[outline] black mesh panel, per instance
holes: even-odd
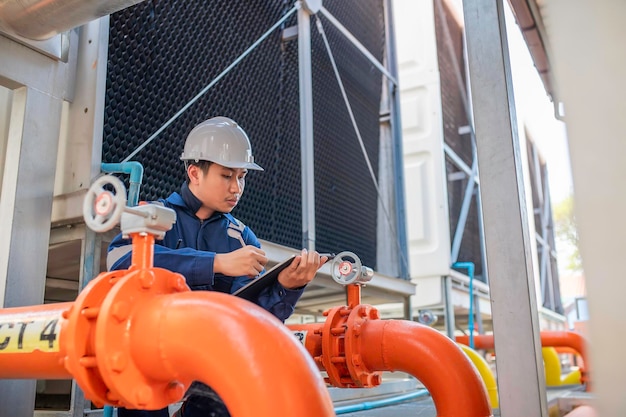
[[[275,1],[253,2],[241,0],[163,0],[145,2],[111,15],[103,154],[103,162],[121,162],[195,96],[292,7],[291,2]],[[260,238],[295,248],[302,247],[301,180],[297,40],[283,42],[277,30],[132,159],[142,163],[145,170],[141,200],[155,200],[179,189],[184,177],[183,165],[179,159],[186,136],[197,123],[214,116],[223,115],[238,121],[251,139],[256,162],[265,168],[265,172],[251,172],[248,178],[245,195],[233,214],[252,227]],[[313,66],[317,247],[321,251],[353,250],[369,267],[376,264],[376,214],[377,196],[321,39],[312,20],[312,54]],[[374,172],[378,165],[378,118],[382,75],[321,16],[347,90]],[[340,21],[381,61],[384,48],[383,8],[380,0],[325,1],[324,6]],[[296,25],[295,14],[284,26]]]

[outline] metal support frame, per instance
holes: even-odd
[[[446,335],[454,341],[456,327],[454,310],[454,306],[452,298],[452,276],[446,276],[442,278],[442,282],[444,299],[445,323]]]
[[[302,183],[302,217],[303,247],[314,251],[316,242],[315,223],[315,191],[314,158],[313,113],[312,75],[311,56],[311,39],[310,22],[311,14],[306,8],[301,6],[297,11],[298,33],[299,92],[300,114],[301,161]]]
[[[537,199],[533,205],[535,213],[539,215],[539,221],[540,233],[536,233],[535,236],[538,248],[540,284],[543,304],[552,311],[556,311],[557,303],[554,284],[553,269],[553,265],[556,260],[556,253],[550,243],[554,239],[551,239],[551,234],[553,230],[551,214],[551,202],[549,189],[548,174],[546,166],[541,164],[537,149],[532,145],[531,154],[528,159],[530,165],[532,163],[532,168],[535,175],[532,179]]]
[[[406,227],[405,191],[402,137],[402,128],[400,114],[400,93],[397,81],[398,75],[395,34],[392,22],[392,5],[391,0],[386,0],[383,5],[384,9],[386,40],[386,63],[389,68],[389,75],[384,73],[387,77],[387,92],[389,96],[390,125],[393,145],[392,153],[394,178],[393,182],[395,201],[395,226],[400,253],[398,257],[399,265],[399,277],[409,279],[407,225]]]
[[[3,63],[0,69],[0,84],[13,91],[6,153],[2,165],[3,173],[0,200],[0,228],[6,237],[0,246],[0,295],[5,307],[39,304],[43,303],[54,181],[63,101],[71,97],[72,89],[68,80],[72,79],[76,54],[76,37],[71,35],[67,64],[60,57],[52,57],[43,50],[36,50],[0,34],[0,59]],[[21,380],[17,381],[0,381],[0,404],[12,404],[12,415],[18,417],[33,416],[36,380]]]
[[[471,169],[468,175],[467,182],[464,194],[463,200],[452,243],[451,254],[451,262],[453,263],[457,262],[461,244],[470,207],[472,198],[475,192],[479,192],[479,181],[477,181],[478,173],[477,160],[475,157],[475,152],[473,152],[474,156]],[[446,153],[452,150],[446,146]]]
[[[506,417],[523,416],[548,416],[541,350],[536,292],[534,287],[533,266],[530,250],[530,235],[526,209],[519,140],[517,130],[504,16],[504,4],[502,0],[464,0],[464,12],[474,115],[480,172],[486,243],[495,341],[497,354],[496,361],[501,414]]]

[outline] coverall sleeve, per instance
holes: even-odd
[[[187,283],[190,287],[197,286],[212,286],[214,282],[214,266],[215,252],[202,251],[189,248],[171,249],[157,243],[154,246],[154,266],[182,274],[186,279]],[[113,239],[109,247],[109,256],[117,250],[129,249],[129,250],[118,258],[109,269],[111,270],[129,269],[131,261],[131,241],[128,239],[123,239],[121,233]]]

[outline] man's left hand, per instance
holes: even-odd
[[[279,283],[286,289],[296,289],[304,286],[313,280],[317,271],[329,258],[325,256],[322,256],[316,251],[309,252],[305,249],[303,249],[300,255],[296,256],[289,267],[288,267],[279,274],[278,279]]]

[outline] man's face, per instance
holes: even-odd
[[[228,168],[213,162],[209,167],[205,175],[200,168],[196,167],[193,172],[189,172],[191,181],[190,188],[208,211],[209,216],[216,211],[226,213],[231,212],[238,203],[243,193],[245,185],[245,177],[247,173],[247,169],[235,168]]]

